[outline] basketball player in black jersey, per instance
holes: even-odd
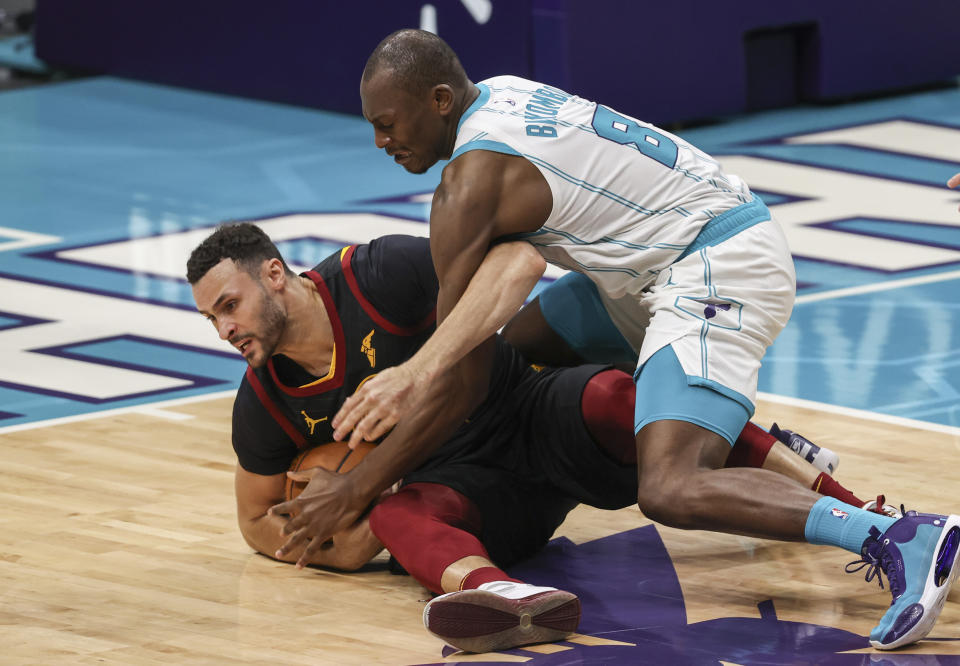
[[[346,398],[370,377],[409,358],[433,331],[437,283],[426,239],[393,235],[341,250],[301,276],[293,275],[268,237],[253,224],[223,225],[194,250],[188,263],[188,276],[198,308],[249,363],[234,405],[232,442],[238,457],[236,492],[241,533],[253,549],[286,561],[355,570],[386,546],[401,565],[432,592],[472,591],[452,603],[439,596],[428,605],[424,621],[432,632],[461,649],[484,651],[562,638],[577,628],[579,601],[570,592],[524,585],[501,569],[541,548],[577,502],[612,509],[632,505],[637,492],[630,375],[598,365],[536,371],[498,337],[487,384],[462,391],[476,406],[466,424],[452,423],[441,413],[406,421],[387,437],[445,440],[427,460],[410,459],[402,486],[325,543],[284,551],[289,523],[282,513],[285,473],[300,450],[333,440],[329,421]],[[512,613],[518,618],[514,627],[493,633],[462,621],[464,603],[472,606],[471,612]],[[772,438],[754,426],[737,441],[742,450],[772,449]],[[319,473],[324,483],[335,485],[339,477],[319,471],[300,475],[301,481]],[[512,280],[508,264],[501,269],[504,284]],[[441,397],[450,387],[436,386]]]

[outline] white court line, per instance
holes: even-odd
[[[756,396],[762,400],[773,403],[812,409],[859,419],[948,434],[960,437],[960,427],[952,426],[888,415],[870,411],[844,407],[808,400],[760,392]],[[161,412],[161,408],[229,397],[236,395],[235,389],[142,405],[138,405],[72,416],[19,424],[0,428],[0,435],[8,433],[53,426],[128,413],[139,413],[152,416],[155,412]],[[154,415],[179,420],[193,417],[175,412],[155,413]]]
[[[795,301],[797,305],[855,295],[902,288],[918,285],[952,280],[960,278],[960,269],[936,274],[887,281],[826,291],[798,296]]]
[[[53,426],[117,415],[131,413],[149,414],[153,410],[157,410],[167,407],[193,403],[222,398],[235,396],[236,389],[206,394],[131,406],[39,421],[17,424],[0,428],[0,435],[13,432]],[[168,412],[163,418],[171,418],[172,413]]]
[[[0,236],[12,238],[15,239],[10,241],[0,240],[0,251],[7,251],[32,247],[60,242],[63,238],[56,236],[44,234],[6,227],[0,227]]]
[[[194,415],[157,408],[150,404],[145,404],[141,409],[135,410],[137,414],[174,421],[183,421],[195,418]]]
[[[768,402],[811,409],[864,420],[947,434],[960,437],[960,427],[946,425],[900,417],[870,411],[844,407],[804,399],[759,392],[758,398]]]

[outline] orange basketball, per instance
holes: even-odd
[[[347,472],[355,467],[375,445],[367,442],[362,442],[352,451],[346,442],[334,442],[319,445],[302,452],[295,458],[290,467],[290,471],[296,471],[319,467],[331,471],[342,473]],[[298,482],[286,477],[284,493],[286,502],[297,497],[307,484],[303,482]]]

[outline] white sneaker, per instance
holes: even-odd
[[[783,443],[787,445],[790,449],[822,472],[830,475],[834,474],[839,465],[839,458],[838,454],[827,448],[815,445],[804,437],[793,431],[780,429],[777,424],[773,422],[769,433]]]
[[[895,507],[891,505],[885,504],[885,496],[881,494],[877,496],[877,500],[872,500],[865,503],[862,508],[867,511],[869,511],[897,519],[903,518],[903,513]]]
[[[464,651],[478,653],[509,649],[524,645],[562,640],[574,632],[579,624],[581,606],[578,598],[572,593],[550,587],[541,587],[508,581],[495,581],[480,585],[478,588],[448,593],[434,598],[426,605],[423,615],[424,625],[430,633],[452,646]]]

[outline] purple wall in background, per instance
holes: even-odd
[[[238,0],[38,0],[36,46],[39,58],[57,66],[202,90],[360,114],[359,81],[367,57],[381,39],[398,28],[419,27],[421,2],[398,0],[389,3],[335,2],[312,0],[272,0],[268,3]],[[531,14],[528,0],[497,2],[488,23],[479,26],[459,2],[436,0],[438,32],[456,49],[471,75],[478,79],[509,71],[529,72]]]
[[[960,74],[960,4],[952,0],[843,0],[809,0],[799,3],[741,0],[735,3],[668,3],[631,0],[494,0],[490,20],[481,26],[457,0],[435,0],[438,32],[456,49],[473,80],[506,73],[536,78],[647,120],[662,123],[687,121],[743,111],[897,90],[942,81]],[[53,65],[186,87],[358,114],[358,79],[367,56],[380,39],[397,28],[418,26],[424,1],[398,0],[386,4],[282,0],[263,3],[246,0],[135,0],[38,0],[36,43],[39,56]]]

